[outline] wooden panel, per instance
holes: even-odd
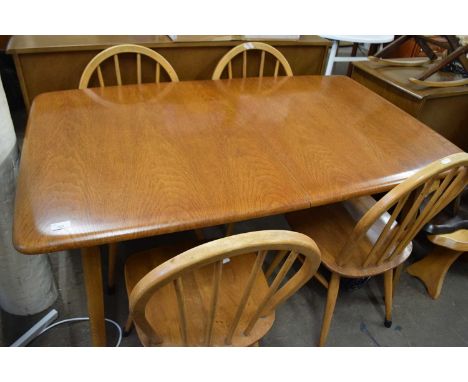
[[[388,189],[431,161],[460,150],[396,107],[347,77],[301,76],[223,81],[200,81],[123,86],[49,93],[37,98],[32,107],[25,139],[18,183],[14,229],[14,244],[24,253],[37,253],[106,243],[230,222],[291,211]],[[69,222],[59,231],[53,223]]]
[[[102,50],[114,45],[130,43],[152,47],[178,46],[182,47],[189,46],[233,46],[244,40],[243,36],[235,35],[229,36],[207,35],[192,36],[186,39],[182,34],[176,41],[172,41],[167,35],[59,35],[17,35],[11,37],[8,47],[8,53],[32,53],[56,51]],[[276,40],[266,39],[261,39],[258,41],[273,41],[278,45],[293,45],[299,43],[307,45],[313,45],[330,46],[329,41],[318,36],[308,35],[304,35],[297,39],[280,39]]]
[[[356,67],[352,71],[352,79],[353,79],[381,96],[408,113],[417,118],[421,104],[420,100],[398,90],[398,89],[387,83],[382,81],[376,81],[376,79],[366,72]]]
[[[154,49],[168,60],[174,68],[181,81],[210,79],[219,60],[230,49],[242,41],[230,41],[173,42],[166,36],[13,36],[8,47],[8,53],[17,55],[19,59],[17,66],[18,75],[25,84],[25,90],[23,96],[27,105],[39,94],[52,91],[72,89],[77,88],[81,74],[88,62],[100,51],[110,46],[123,43],[131,43],[140,44]],[[321,74],[328,48],[329,42],[316,36],[302,36],[300,40],[264,41],[274,46],[282,52],[290,64],[295,75]],[[142,67],[143,83],[146,77],[154,78],[154,68]],[[124,77],[124,66],[121,73]],[[19,64],[22,69],[20,73]]]
[[[427,100],[422,107],[418,117],[422,121],[439,133],[457,145],[463,150],[468,152],[468,94],[466,95],[440,98]]]

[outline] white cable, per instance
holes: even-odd
[[[74,318],[62,320],[52,324],[45,328],[38,334],[36,338],[38,337],[50,329],[54,328],[55,327],[64,323],[71,322],[84,321],[88,321],[90,317],[77,317],[79,318]],[[105,321],[112,323],[115,327],[117,327],[119,333],[119,337],[117,343],[114,347],[119,347],[122,339],[122,330],[119,324],[111,319],[105,318]]]

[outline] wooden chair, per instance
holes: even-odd
[[[100,87],[104,87],[105,85],[104,77],[101,68],[102,63],[113,56],[116,81],[117,85],[122,85],[122,77],[120,67],[119,54],[125,54],[132,53],[136,54],[136,79],[138,84],[142,84],[141,55],[145,56],[156,62],[155,71],[155,82],[159,84],[161,76],[161,67],[165,70],[171,81],[178,82],[179,80],[175,71],[168,61],[160,54],[146,47],[132,44],[123,44],[108,48],[96,55],[87,65],[82,74],[79,84],[79,89],[84,89],[88,87],[91,78],[96,71]]]
[[[320,346],[325,345],[339,289],[340,277],[358,278],[384,274],[385,296],[385,327],[391,327],[392,314],[393,282],[399,277],[400,265],[407,259],[411,252],[411,241],[424,225],[440,211],[462,191],[467,181],[468,153],[458,153],[434,162],[422,169],[393,189],[377,202],[356,222],[356,211],[367,209],[368,205],[361,207],[369,197],[347,202],[330,205],[292,213],[286,216],[292,229],[313,237],[322,251],[322,262],[331,272],[331,281],[321,280],[328,288],[327,302],[323,320],[320,338]],[[423,200],[426,205],[420,209]]]
[[[242,53],[242,79],[247,77],[248,64],[247,51],[252,50],[261,50],[261,55],[258,73],[258,77],[263,77],[264,73],[266,52],[270,54],[276,59],[273,76],[277,77],[279,73],[280,64],[281,65],[287,77],[293,75],[292,70],[288,62],[282,53],[272,46],[268,44],[260,42],[247,42],[236,46],[229,51],[221,58],[214,71],[212,77],[213,80],[219,80],[227,66],[227,75],[229,79],[233,79],[233,67],[232,60],[238,55]]]
[[[116,82],[118,86],[122,86],[122,76],[119,58],[119,54],[136,54],[135,62],[136,68],[136,80],[138,84],[142,84],[142,70],[141,57],[142,55],[149,58],[155,62],[155,82],[159,84],[161,77],[161,67],[165,70],[171,81],[176,82],[180,81],[175,71],[168,61],[160,54],[146,47],[132,44],[123,44],[108,48],[98,54],[88,63],[83,72],[79,84],[79,89],[83,89],[87,88],[92,77],[96,72],[100,87],[104,87],[105,83],[103,73],[100,66],[107,60],[113,57]],[[118,243],[113,243],[108,245],[108,292],[113,293],[115,286],[115,272],[118,247]],[[203,235],[200,231],[196,231],[197,237],[203,240]]]
[[[320,263],[320,252],[312,239],[298,232],[270,230],[246,233],[212,241],[180,253],[181,247],[161,247],[129,257],[124,268],[130,308],[130,316],[126,331],[130,328],[129,324],[133,321],[141,342],[146,346],[254,346],[272,327],[275,316],[275,308],[293,294],[313,276]],[[267,255],[277,256],[269,268],[276,267],[283,261],[270,285],[262,268]],[[269,274],[275,273],[269,269]]]

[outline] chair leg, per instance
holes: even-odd
[[[327,299],[322,325],[320,336],[319,346],[324,346],[326,342],[328,335],[335,306],[339,289],[340,281],[340,277],[337,273],[333,272],[328,286],[328,290]]]
[[[116,267],[117,257],[118,243],[113,243],[108,245],[108,281],[107,290],[108,294],[113,294],[115,291],[115,281]]]
[[[129,313],[125,327],[124,326],[123,336],[126,337],[129,335],[132,330],[133,326],[133,321],[131,316]]]
[[[399,282],[403,267],[404,262],[397,267],[395,268],[393,278],[393,289],[392,293],[393,295],[395,294],[395,290]]]
[[[384,327],[390,328],[392,324],[392,311],[393,289],[393,268],[384,273],[384,278],[385,300],[385,318]]]

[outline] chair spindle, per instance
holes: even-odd
[[[183,285],[181,277],[178,277],[174,282],[175,289],[177,298],[178,308],[179,313],[180,331],[184,346],[187,346],[188,342],[187,328],[186,313],[186,309],[185,302],[183,294]]]
[[[265,51],[262,51],[261,56],[260,66],[259,73],[259,77],[263,77],[264,68],[265,56]]]
[[[268,279],[280,263],[284,258],[288,252],[289,251],[284,250],[277,253],[271,264],[268,268],[265,274],[265,277]]]
[[[247,51],[243,51],[243,78],[246,78],[247,76]]]
[[[220,282],[222,273],[223,261],[221,260],[214,265],[213,284],[213,293],[211,298],[209,320],[207,326],[205,338],[205,346],[211,346],[213,326],[218,304],[219,292]]]
[[[280,61],[278,60],[276,60],[275,68],[274,73],[274,77],[276,78],[278,76],[279,70]]]
[[[274,294],[278,289],[281,283],[296,259],[299,254],[295,251],[291,251],[289,255],[275,278],[262,302],[259,305],[255,313],[251,319],[244,332],[245,335],[249,335],[251,331],[263,312],[264,309],[267,305]]]
[[[156,83],[160,83],[160,64],[158,63],[156,63],[156,70],[155,77]]]
[[[260,271],[261,271],[263,263],[267,253],[267,251],[260,251],[257,255],[253,266],[248,279],[247,284],[245,288],[233,320],[229,329],[225,342],[229,346],[232,342],[232,338],[239,323],[241,317],[254,285]]]
[[[97,69],[98,76],[100,87],[105,87],[104,81],[102,73],[100,66],[98,66]]]
[[[136,57],[137,59],[137,83],[140,84],[142,83],[141,66],[141,54],[137,53]]]
[[[115,72],[116,74],[117,83],[120,87],[122,85],[122,81],[121,77],[119,61],[117,53],[116,55],[114,55]]]

